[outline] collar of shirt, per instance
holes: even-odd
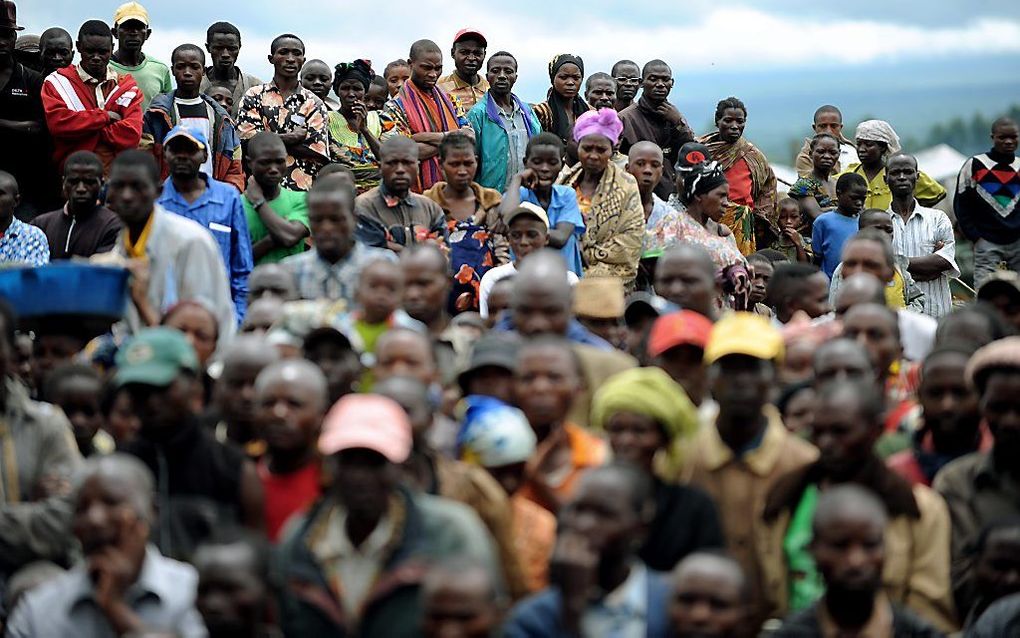
[[[142,258],[146,256],[146,248],[148,239],[151,234],[156,214],[154,209],[138,237],[136,241],[132,244],[128,229],[125,227],[123,231],[124,235],[124,245],[128,258]]]
[[[384,554],[392,539],[395,529],[392,518],[389,513],[383,515],[373,530],[359,546],[355,547],[348,537],[346,527],[347,511],[337,504],[327,516],[327,524],[322,535],[314,544],[312,549],[317,559],[323,563],[328,563],[358,555],[380,561],[385,558]]]
[[[173,598],[175,589],[179,583],[173,582],[168,582],[163,569],[159,562],[162,557],[154,546],[148,545],[146,549],[141,570],[138,579],[130,585],[125,596],[129,604],[134,603],[147,596],[154,596],[161,601]],[[94,601],[95,586],[86,568],[82,566],[75,570],[76,586],[71,596],[71,606],[87,601]]]
[[[7,229],[0,233],[0,238],[4,239],[11,238],[16,238],[20,236],[26,225],[16,217],[13,217],[11,222]]]
[[[194,208],[202,206],[209,203],[221,205],[226,203],[222,193],[217,189],[213,189],[209,177],[203,172],[198,173],[206,184],[206,190],[194,201],[189,203],[175,188],[172,178],[169,178],[164,182],[162,194],[158,200],[160,203],[167,202],[175,202],[188,208]]]
[[[76,67],[79,77],[86,85],[93,86],[104,84],[111,81],[115,83],[120,79],[116,71],[112,68],[108,66],[106,69],[106,76],[102,81],[87,73],[80,65]]]
[[[763,477],[770,473],[778,460],[783,447],[784,439],[788,434],[775,407],[768,404],[763,410],[767,423],[759,445],[747,451],[739,457],[753,473]],[[711,427],[704,429],[705,443],[703,450],[706,468],[710,471],[715,471],[738,457],[721,438],[714,423]]]
[[[642,562],[636,562],[631,566],[629,575],[624,582],[612,591],[607,593],[601,600],[591,604],[585,614],[589,622],[601,623],[600,618],[609,617],[623,622],[632,621],[640,621],[644,622],[647,616],[648,598],[648,570]]]
[[[382,200],[388,208],[394,208],[401,204],[409,206],[415,206],[416,202],[410,190],[404,198],[400,198],[390,193],[384,183],[381,182],[379,186],[379,192]]]
[[[908,223],[917,216],[920,216],[923,220],[928,221],[931,216],[933,209],[926,208],[920,205],[916,198],[912,200],[913,202],[913,209],[905,220],[902,215],[894,210],[891,204],[887,211],[894,221],[898,220],[904,223]]]

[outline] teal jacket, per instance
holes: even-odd
[[[475,181],[484,187],[495,189],[502,193],[505,189],[507,166],[509,158],[509,136],[494,100],[488,92],[469,112],[467,118],[470,125],[475,132],[476,152],[480,159],[480,168]],[[515,95],[510,95],[523,113],[529,139],[542,131],[541,126],[531,107],[522,101]]]

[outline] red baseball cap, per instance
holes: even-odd
[[[664,315],[658,318],[653,325],[649,335],[648,350],[649,355],[655,357],[675,347],[682,345],[692,345],[702,349],[706,348],[713,326],[711,321],[699,313],[689,310],[680,311]]]
[[[476,39],[480,41],[483,47],[487,47],[487,41],[484,35],[478,30],[470,28],[464,28],[457,32],[453,41],[454,44],[470,36],[472,39]]]

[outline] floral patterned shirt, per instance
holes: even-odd
[[[296,158],[288,153],[286,170],[282,184],[284,188],[305,191],[309,189],[319,169],[330,160],[327,110],[319,98],[299,85],[285,100],[275,82],[271,82],[253,87],[246,92],[238,110],[237,129],[241,140],[248,140],[261,131],[268,131],[285,135],[303,126],[308,133],[303,145],[322,159]]]

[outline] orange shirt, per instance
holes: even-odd
[[[549,561],[555,544],[557,524],[555,516],[545,509],[517,492],[511,499],[513,514],[513,524],[514,548],[523,573],[526,588],[531,593],[536,593],[548,586],[548,573]]]
[[[577,425],[568,422],[563,425],[571,453],[571,462],[564,475],[553,488],[555,495],[562,501],[568,499],[573,493],[577,480],[586,469],[604,464],[607,459],[608,448],[604,440]],[[528,482],[520,489],[520,494],[552,512],[556,511],[551,503],[545,502],[532,484]]]
[[[752,193],[752,180],[750,167],[745,159],[741,158],[725,173],[730,189],[728,197],[730,202],[735,204],[747,206],[754,209],[754,201]]]

